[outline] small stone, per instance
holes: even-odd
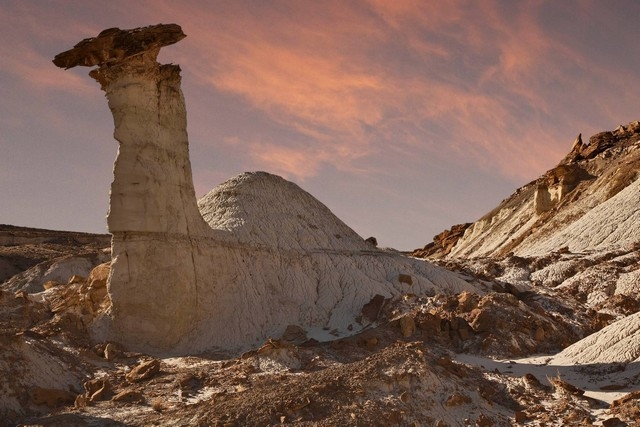
[[[375,247],[377,247],[378,243],[376,238],[372,236],[372,237],[367,238],[365,241],[370,244],[374,246]]]
[[[111,391],[111,386],[108,378],[95,378],[85,382],[83,385],[86,391],[85,395],[89,402],[93,402],[103,400],[105,399],[107,394]]]
[[[141,402],[145,400],[141,392],[134,390],[125,390],[113,396],[111,400],[115,402]]]
[[[361,313],[364,320],[370,322],[374,322],[378,317],[383,305],[385,300],[384,296],[377,294],[366,304],[362,307]]]
[[[365,345],[368,349],[372,349],[376,347],[378,345],[378,341],[379,342],[377,337],[370,337],[366,339],[365,340]]]
[[[414,318],[410,315],[406,315],[399,319],[399,322],[403,337],[407,338],[412,336],[416,329]]]
[[[449,397],[444,403],[445,406],[451,407],[456,406],[460,406],[464,404],[468,404],[472,402],[472,399],[468,396],[459,393],[455,393]]]
[[[485,415],[481,413],[479,417],[476,420],[476,426],[479,427],[490,427],[494,425],[494,421],[492,419]]]
[[[627,426],[627,424],[621,421],[620,418],[616,417],[612,417],[607,419],[602,422],[603,427],[622,427]]]
[[[520,424],[526,422],[528,418],[525,412],[523,411],[516,411],[515,414],[514,419],[515,417],[515,422]]]
[[[86,281],[86,278],[83,277],[79,275],[74,275],[69,279],[68,284],[72,284],[81,283]]]
[[[135,383],[143,381],[152,377],[160,371],[160,361],[156,359],[153,359],[149,361],[143,362],[134,368],[125,376],[127,381],[131,383]]]
[[[52,281],[48,281],[43,284],[43,287],[45,290],[55,287],[62,285],[59,282],[51,280]]]
[[[67,404],[71,404],[75,402],[76,395],[64,390],[35,387],[29,392],[32,402],[38,405],[45,405],[51,408],[56,408]]]
[[[296,344],[300,344],[308,340],[308,338],[304,329],[297,325],[288,325],[285,331],[281,337],[281,340],[289,343]]]
[[[414,284],[413,283],[412,276],[407,274],[404,274],[400,273],[398,279],[400,283],[404,283],[410,285]]]
[[[83,408],[87,406],[88,404],[88,400],[86,396],[82,394],[77,396],[74,402],[74,407],[77,408]]]
[[[107,344],[104,349],[104,355],[105,359],[111,361],[122,356],[123,355],[123,351],[121,347],[116,343],[107,343]]]

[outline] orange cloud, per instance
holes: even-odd
[[[579,70],[588,68],[611,85],[628,80],[629,76],[593,62],[583,53],[552,37],[541,24],[540,11],[545,2],[425,2],[417,0],[370,0],[363,2],[228,2],[139,2],[127,7],[133,19],[140,15],[151,21],[180,23],[188,36],[177,48],[167,48],[162,54],[179,63],[202,86],[238,96],[252,108],[296,135],[295,140],[281,141],[278,136],[257,133],[247,145],[260,149],[251,155],[254,163],[300,179],[318,174],[325,162],[346,170],[366,170],[366,156],[382,156],[389,149],[417,158],[455,155],[457,164],[481,165],[509,176],[526,180],[564,154],[564,141],[557,142],[563,121],[556,117],[558,98],[551,88],[560,87],[568,93],[563,103],[585,104],[587,89],[603,95],[607,88],[593,88],[593,78],[580,77]],[[94,89],[91,82],[64,72],[68,90]],[[36,58],[11,65],[16,73],[24,73],[40,60]],[[31,77],[44,87],[61,82],[51,80],[50,73],[36,73]],[[634,91],[624,95],[627,103],[634,104]],[[61,37],[56,31],[48,29],[48,37]],[[577,110],[570,119],[579,122]],[[570,129],[571,136],[581,129]],[[614,116],[617,112],[600,112]]]

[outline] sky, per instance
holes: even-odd
[[[577,133],[588,136],[640,119],[640,1],[630,0],[502,1],[414,0],[188,0],[90,1],[0,0],[0,223],[74,231],[105,232],[108,197],[117,145],[113,137],[113,121],[103,94],[84,66],[65,71],[52,65],[53,56],[109,27],[125,29],[162,23],[178,23],[188,37],[162,50],[159,62],[180,64],[187,108],[190,149],[196,194],[199,198],[220,183],[242,172],[260,170],[282,175],[312,194],[363,237],[375,236],[381,246],[408,250],[424,246],[439,232],[455,224],[477,220],[514,191],[554,166],[567,154]]]

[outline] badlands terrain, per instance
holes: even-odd
[[[434,241],[410,255],[384,249],[417,262],[436,263],[470,285],[471,291],[413,292],[411,275],[402,278],[407,292],[394,296],[378,294],[361,308],[360,322],[367,326],[350,335],[308,338],[301,328],[292,327],[244,352],[224,357],[204,354],[166,357],[130,351],[117,342],[92,342],[86,327],[108,307],[109,236],[1,226],[0,231],[0,263],[3,280],[0,307],[2,334],[0,413],[4,425],[222,425],[467,425],[637,425],[640,414],[640,241],[640,182],[637,178],[640,152],[640,127],[635,123],[593,137],[585,148],[577,145],[559,165],[523,187],[478,221],[439,234]],[[213,208],[205,196],[199,203],[204,213]]]
[[[177,24],[159,25],[130,30],[108,29],[54,58],[58,67],[97,66],[90,74],[106,93],[120,146],[115,164],[107,223],[111,235],[101,235],[0,226],[0,426],[254,426],[277,425],[338,426],[445,426],[574,425],[635,426],[640,418],[640,123],[635,122],[574,142],[567,156],[536,180],[520,188],[489,213],[472,223],[453,226],[410,254],[377,246],[375,238],[363,239],[319,201],[292,182],[264,172],[245,173],[224,182],[196,202],[193,188],[179,66],[156,63],[159,49],[186,37]]]

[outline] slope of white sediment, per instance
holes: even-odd
[[[269,338],[280,338],[290,325],[305,332],[309,338],[336,338],[356,333],[369,325],[370,321],[361,317],[362,308],[377,295],[389,298],[404,294],[433,295],[437,293],[485,292],[458,275],[423,260],[408,257],[392,250],[380,249],[367,242],[339,219],[324,205],[298,186],[277,176],[262,172],[242,174],[223,183],[200,200],[198,206],[204,219],[211,229],[191,234],[188,238],[166,234],[158,249],[154,247],[157,236],[151,235],[138,242],[126,239],[127,257],[118,260],[129,264],[120,270],[128,276],[122,279],[132,283],[151,282],[151,274],[165,276],[175,297],[161,299],[136,292],[132,288],[120,286],[118,298],[120,306],[114,317],[119,322],[112,339],[139,350],[161,354],[180,355],[207,352],[235,352],[257,347]],[[160,266],[156,260],[152,272],[148,260],[158,258],[165,260]],[[178,267],[186,271],[184,275],[176,276],[175,272]],[[154,305],[153,310],[140,311],[139,307]],[[158,336],[164,337],[165,344],[157,346]],[[179,333],[175,323],[179,320],[184,331]],[[111,296],[115,296],[112,271]],[[95,326],[94,335],[99,334],[99,326]]]
[[[364,251],[375,249],[336,216],[322,203],[295,184],[275,175],[264,172],[252,172],[239,175],[219,185],[198,201],[198,206],[204,219],[212,228],[231,232],[238,242],[255,245],[264,245],[275,249],[294,250],[327,250]]]
[[[570,363],[579,365],[588,364],[627,363],[640,362],[640,313],[636,313],[622,319],[587,337],[573,344],[554,357],[553,362],[569,361]]]
[[[197,292],[196,323],[193,333],[177,346],[182,354],[209,349],[245,349],[259,344],[269,337],[279,338],[289,325],[299,326],[310,336],[318,337],[323,329],[332,338],[353,334],[369,323],[360,318],[362,307],[378,294],[388,298],[405,293],[428,294],[468,291],[483,292],[456,274],[422,260],[408,257],[394,251],[379,249],[365,241],[339,219],[325,206],[295,184],[266,172],[242,174],[222,184],[199,201],[199,207],[205,219],[214,231],[229,234],[224,241],[204,241],[196,244]]]
[[[519,252],[525,254],[544,254],[568,245],[570,252],[581,252],[587,250],[602,249],[615,246],[620,247],[628,246],[640,240],[640,180],[636,180],[614,196],[591,209],[581,217],[547,238],[538,240],[520,248]]]
[[[563,162],[534,181],[518,189],[493,210],[469,226],[451,249],[448,258],[502,257],[510,253],[520,256],[539,256],[563,249],[574,253],[629,248],[640,242],[640,133],[634,121],[625,131],[613,131],[618,139],[614,145],[604,147],[604,151],[592,157],[575,161]],[[552,201],[545,204],[546,196]],[[580,172],[567,173],[571,169]]]

